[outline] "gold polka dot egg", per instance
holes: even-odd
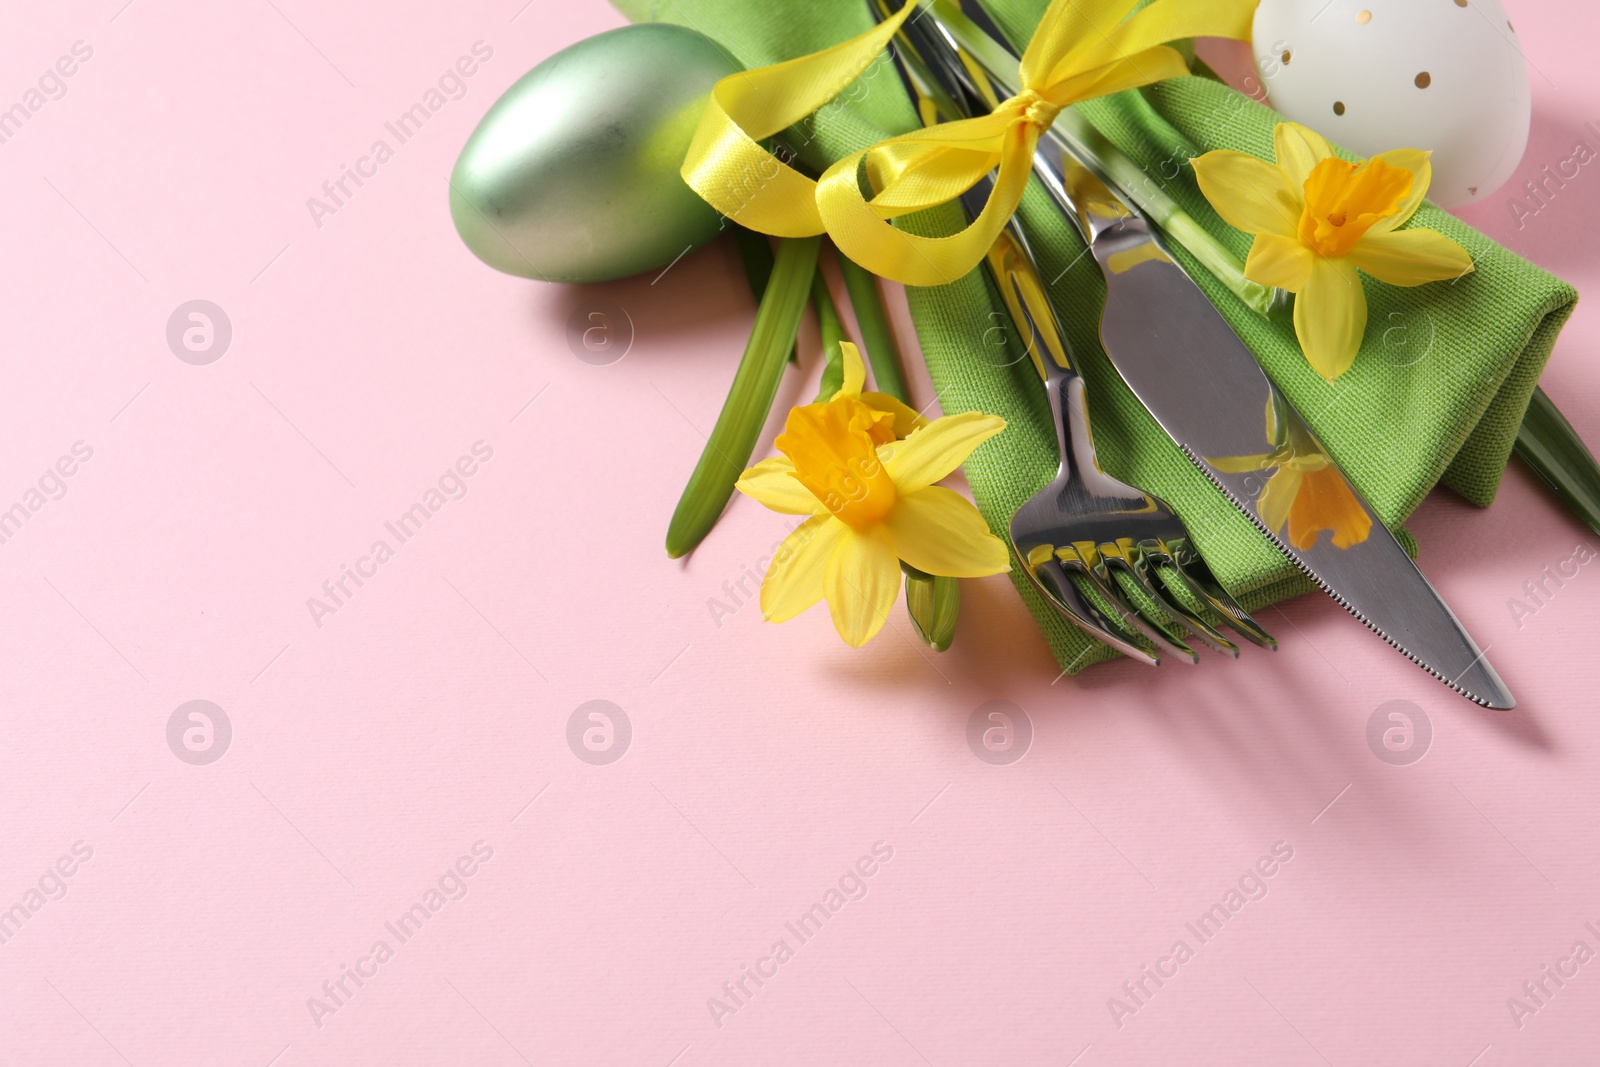
[[[1527,145],[1532,113],[1528,69],[1513,25],[1498,0],[1261,0],[1254,19],[1253,44],[1256,66],[1272,106],[1289,119],[1307,125],[1354,152],[1367,155],[1404,147],[1432,150],[1434,174],[1429,198],[1446,207],[1461,207],[1491,194],[1513,174]]]

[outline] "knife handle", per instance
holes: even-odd
[[[1057,204],[1077,222],[1080,232],[1091,246],[1107,233],[1124,229],[1127,222],[1139,218],[1099,178],[1068,151],[1053,131],[1046,134],[1035,154],[1034,171]]]

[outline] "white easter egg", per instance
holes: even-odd
[[[1287,117],[1364,156],[1403,147],[1433,150],[1433,180],[1428,197],[1445,207],[1460,207],[1491,194],[1513,174],[1526,148],[1531,120],[1531,99],[1527,65],[1513,26],[1497,0],[1261,0],[1254,18],[1252,51],[1271,105]]]

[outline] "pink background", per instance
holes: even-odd
[[[1506,1001],[1600,927],[1595,627],[1600,565],[1587,567],[1531,618],[1514,619],[1507,601],[1593,538],[1516,467],[1487,513],[1440,494],[1414,519],[1426,568],[1523,702],[1513,715],[1479,711],[1404,662],[1325,598],[1264,613],[1284,647],[1190,670],[1114,665],[1062,680],[1005,578],[968,583],[957,648],[937,657],[915,645],[903,614],[865,651],[844,648],[820,610],[777,628],[748,606],[717,620],[709,606],[785,533],[785,521],[742,500],[686,564],[662,553],[666,521],[718,408],[754,312],[733,251],[720,243],[652,277],[582,290],[525,282],[484,269],[460,246],[447,216],[445,174],[479,115],[509,83],[550,52],[623,20],[600,0],[331,6],[300,0],[9,5],[0,22],[4,107],[82,40],[92,56],[0,151],[7,387],[0,395],[0,508],[19,501],[80,440],[93,453],[0,549],[0,595],[6,604],[0,905],[41,903],[0,948],[0,1063],[84,1065],[615,1064],[1572,1064],[1594,1061],[1600,1036],[1600,962],[1588,962],[1518,1028]],[[1581,4],[1523,2],[1510,12],[1536,65],[1533,143],[1515,185],[1571,154],[1600,90]],[[1466,216],[1585,291],[1597,283],[1598,175],[1586,171],[1519,231],[1501,191]],[[480,39],[494,54],[430,122],[319,228],[305,204]],[[493,458],[319,628],[306,606],[480,440]],[[1581,430],[1600,441],[1600,321],[1583,306],[1561,339],[1545,383]],[[174,308],[199,297],[225,309],[233,342],[210,366],[180,362],[164,338]],[[168,717],[196,698],[223,708],[234,734],[223,759],[193,767],[168,749]],[[1392,767],[1368,748],[1368,717],[1398,699],[1432,722],[1432,748],[1419,763]],[[608,300],[626,310],[636,338],[620,363],[588,365],[568,346],[568,319]],[[632,744],[609,766],[581,762],[566,740],[573,710],[598,698],[624,709]],[[974,709],[999,699],[1032,728],[1031,749],[1009,766],[980,761],[966,739]],[[1208,944],[1186,930],[1280,842],[1293,856]],[[491,856],[405,944],[386,929],[477,844]],[[864,889],[805,943],[785,929],[881,842]],[[381,939],[395,951],[318,1026],[306,1002]],[[794,952],[720,1027],[707,1004],[782,938]],[[1106,1003],[1183,939],[1195,954],[1118,1025]],[[816,359],[786,380],[780,404],[811,395]]]

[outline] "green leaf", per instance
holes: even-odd
[[[672,517],[665,541],[669,557],[678,558],[692,550],[708,533],[722,513],[752,455],[760,433],[774,403],[789,350],[793,348],[816,266],[821,237],[780,240],[771,277],[762,298],[752,332],[723,408]]]
[[[774,267],[774,259],[769,238],[765,235],[732,223],[734,239],[752,294],[758,305],[762,301]],[[799,364],[798,343],[790,348],[789,359],[792,364]]]
[[[1540,476],[1577,517],[1596,532],[1600,534],[1600,467],[1592,453],[1542,388],[1536,388],[1518,435],[1515,450]]]
[[[758,304],[762,301],[774,267],[774,258],[769,240],[766,236],[734,223],[733,236],[753,296]]]

